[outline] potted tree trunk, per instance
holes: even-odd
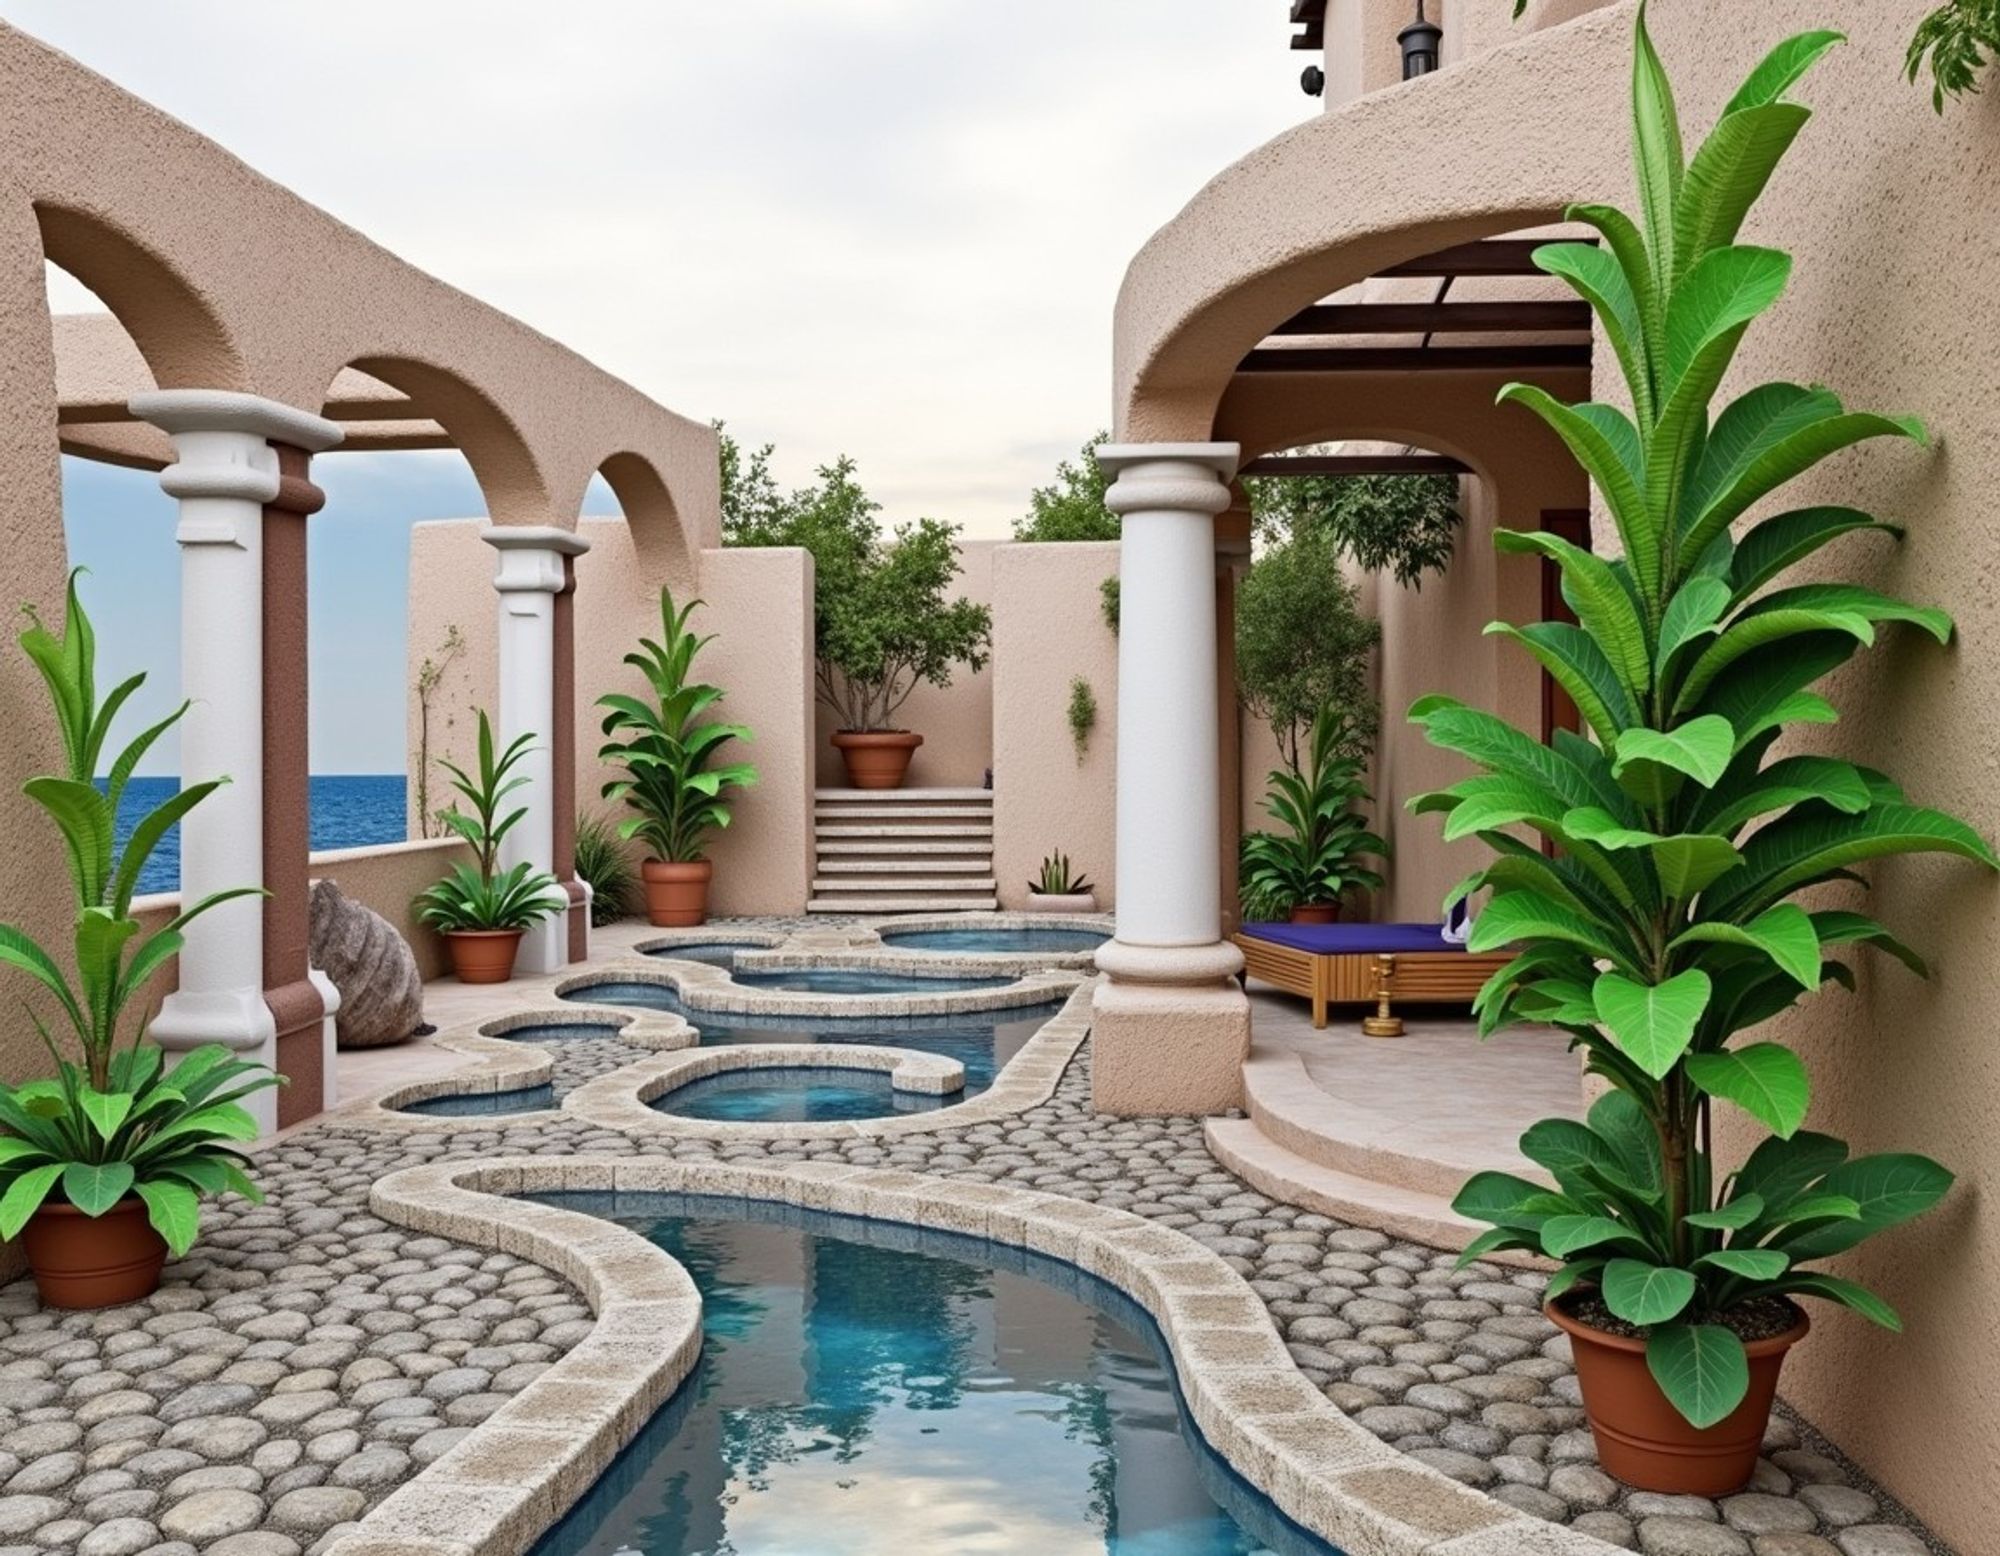
[[[1037,879],[1029,882],[1028,911],[1042,913],[1095,913],[1097,902],[1089,879],[1073,872],[1067,854],[1057,852],[1045,857]]]
[[[139,759],[185,714],[187,704],[134,739],[112,762],[103,790],[94,782],[116,712],[146,679],[136,674],[98,703],[94,670],[94,635],[71,574],[61,637],[35,621],[19,640],[49,690],[67,761],[64,775],[33,778],[24,791],[52,817],[65,842],[75,903],[73,977],[60,961],[14,925],[0,925],[0,962],[29,975],[56,1004],[51,1022],[29,1011],[54,1061],[54,1075],[0,1092],[0,1240],[20,1237],[42,1299],[50,1307],[92,1308],[136,1302],[154,1291],[166,1257],[185,1255],[198,1234],[201,1194],[231,1191],[262,1202],[237,1145],[259,1132],[241,1099],[281,1081],[267,1067],[239,1059],[219,1043],[194,1049],[168,1072],[163,1051],[144,1040],[144,1025],[121,1047],[121,1027],[153,975],[181,950],[185,926],[223,901],[257,893],[253,887],[220,892],[185,907],[166,925],[147,935],[130,910],[141,872],[161,837],[226,780],[191,783],[136,822],[122,850],[115,843],[115,818]]]
[[[1735,243],[1740,223],[1809,115],[1782,96],[1839,38],[1823,31],[1788,39],[1758,67],[1686,166],[1670,87],[1640,12],[1636,44],[1633,141],[1643,220],[1594,205],[1568,213],[1602,233],[1603,247],[1557,242],[1535,256],[1592,304],[1625,376],[1632,416],[1605,403],[1570,407],[1527,385],[1506,389],[1561,435],[1597,486],[1621,538],[1621,560],[1605,561],[1548,533],[1499,532],[1501,549],[1539,553],[1558,564],[1580,623],[1494,627],[1523,644],[1578,704],[1590,737],[1559,733],[1552,748],[1477,709],[1432,696],[1411,711],[1433,743],[1470,759],[1483,773],[1412,804],[1444,813],[1447,838],[1479,836],[1500,856],[1458,890],[1493,889],[1467,948],[1521,953],[1480,995],[1482,1032],[1521,1022],[1559,1026],[1610,1088],[1586,1119],[1538,1122],[1520,1141],[1557,1187],[1486,1172],[1466,1183],[1454,1208],[1492,1226],[1466,1252],[1529,1248],[1562,1262],[1547,1289],[1547,1315],[1571,1337],[1585,1406],[1605,1469],[1643,1489],[1719,1496],[1749,1481],[1784,1354],[1808,1333],[1799,1297],[1832,1300],[1892,1330],[1900,1323],[1886,1301],[1818,1265],[1937,1203],[1953,1176],[1918,1154],[1851,1157],[1845,1142],[1807,1130],[1809,1074],[1791,1049],[1752,1030],[1831,982],[1854,986],[1847,959],[1869,942],[1921,975],[1924,964],[1875,920],[1830,898],[1827,886],[1866,890],[1854,867],[1890,855],[1937,851],[1995,867],[1988,842],[1954,816],[1911,804],[1885,774],[1825,755],[1769,756],[1795,725],[1831,723],[1835,710],[1812,686],[1896,621],[1949,640],[1949,618],[1850,583],[1782,581],[1792,566],[1844,534],[1901,532],[1847,506],[1796,506],[1738,531],[1736,520],[1826,457],[1870,438],[1926,439],[1916,421],[1847,411],[1829,389],[1779,382],[1748,388],[1709,425],[1709,405],[1746,330],[1782,293],[1792,262],[1783,252]],[[1725,1172],[1710,1147],[1714,1109],[1737,1109],[1767,1133],[1740,1167]],[[1521,825],[1554,843],[1552,858],[1518,839]]]
[[[1364,757],[1353,748],[1353,727],[1331,703],[1314,719],[1302,765],[1272,769],[1264,809],[1285,827],[1285,831],[1249,833],[1242,841],[1240,894],[1245,918],[1265,923],[1283,918],[1298,924],[1328,924],[1338,921],[1343,894],[1355,888],[1381,889],[1383,877],[1360,861],[1387,856],[1387,844],[1368,828],[1367,818],[1355,807],[1370,798],[1359,777]]]
[[[662,637],[646,640],[624,660],[643,674],[653,695],[649,701],[618,692],[599,697],[597,704],[607,710],[601,730],[613,739],[600,749],[600,759],[624,768],[624,776],[606,784],[601,793],[606,800],[621,800],[639,813],[619,826],[620,839],[641,838],[651,852],[640,868],[650,924],[684,928],[705,922],[713,865],[703,852],[709,833],[730,823],[728,791],[755,783],[757,771],[750,763],[711,764],[725,743],[753,738],[745,726],[702,720],[725,696],[719,688],[690,680],[693,661],[710,638],[697,637],[686,625],[699,599],[677,609],[668,589],[661,590]]]
[[[530,781],[512,771],[531,748],[532,735],[522,735],[498,752],[487,713],[481,709],[479,713],[475,772],[439,758],[471,814],[453,807],[441,819],[475,850],[475,865],[455,864],[449,874],[417,899],[418,916],[445,937],[455,973],[463,983],[501,983],[511,978],[520,943],[527,928],[568,907],[553,875],[535,870],[525,861],[501,871],[497,860],[501,841],[526,813],[523,806],[501,816],[501,802]]]

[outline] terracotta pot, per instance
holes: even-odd
[[[445,934],[455,974],[461,982],[469,984],[504,983],[511,978],[518,950],[525,931],[515,930],[449,931]]]
[[[1289,921],[1295,924],[1316,925],[1334,924],[1340,920],[1341,904],[1336,901],[1329,903],[1296,904],[1290,910]]]
[[[1742,1489],[1754,1474],[1785,1354],[1807,1334],[1810,1322],[1801,1310],[1793,1327],[1780,1335],[1746,1344],[1751,1382],[1745,1399],[1729,1417],[1709,1428],[1695,1428],[1682,1417],[1653,1379],[1645,1361],[1645,1342],[1592,1330],[1551,1302],[1544,1309],[1547,1317],[1569,1335],[1583,1402],[1604,1471],[1629,1485],[1647,1491],[1717,1497]]]
[[[713,870],[712,862],[706,860],[684,863],[647,859],[641,866],[649,924],[664,927],[689,927],[703,925],[707,916],[707,897]]]
[[[850,786],[859,789],[895,789],[902,785],[915,750],[923,744],[923,736],[910,731],[840,731],[831,736],[831,743],[841,751]]]
[[[31,1217],[22,1231],[22,1244],[44,1306],[66,1309],[95,1309],[141,1301],[156,1289],[167,1251],[165,1242],[149,1223],[144,1202],[129,1196],[95,1219],[66,1203],[47,1203]]]
[[[1094,893],[1046,894],[1031,890],[1028,895],[1026,911],[1033,913],[1054,914],[1088,914],[1097,912],[1097,902]]]

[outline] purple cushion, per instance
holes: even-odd
[[[1313,954],[1332,955],[1428,952],[1463,952],[1465,947],[1444,942],[1438,925],[1406,923],[1342,923],[1323,925],[1280,923],[1244,923],[1240,931],[1243,935]]]

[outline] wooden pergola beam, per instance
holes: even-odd
[[[1418,347],[1281,348],[1252,350],[1238,365],[1239,373],[1434,372],[1463,371],[1519,372],[1561,368],[1588,368],[1592,362],[1589,344],[1430,348]]]
[[[1470,466],[1442,454],[1400,454],[1274,455],[1254,459],[1242,467],[1239,474],[1251,477],[1337,477],[1379,475],[1462,475],[1470,472]]]
[[[1381,302],[1313,305],[1281,323],[1272,333],[1276,336],[1321,336],[1387,334],[1524,333],[1587,331],[1592,327],[1589,304],[1578,300],[1504,300],[1476,302]]]
[[[1552,241],[1595,243],[1595,239],[1497,238],[1456,245],[1384,268],[1378,274],[1385,277],[1506,276],[1530,276],[1544,274],[1530,260],[1534,251]]]
[[[1320,50],[1324,48],[1324,26],[1327,0],[1293,0],[1290,11],[1290,21],[1303,29],[1292,36],[1290,47],[1294,50]]]

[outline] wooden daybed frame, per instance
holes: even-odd
[[[1460,950],[1321,952],[1299,949],[1259,936],[1248,927],[1231,937],[1244,956],[1246,975],[1310,1000],[1313,1028],[1327,1027],[1327,1006],[1336,1003],[1377,1003],[1378,1010],[1370,1025],[1381,1024],[1374,1035],[1392,1035],[1394,1004],[1470,1004],[1489,977],[1514,958],[1514,952],[1471,953]]]

